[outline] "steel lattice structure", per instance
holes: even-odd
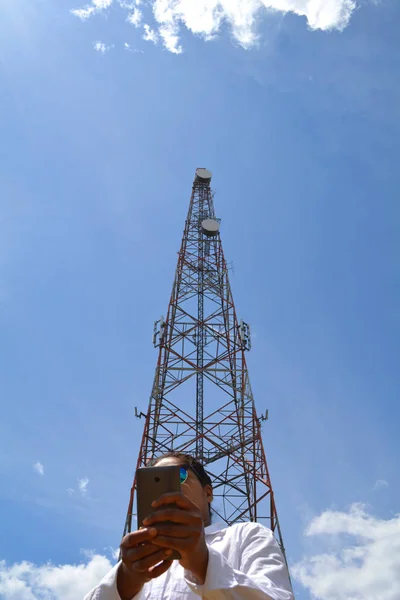
[[[136,416],[145,418],[144,430],[136,467],[144,466],[152,458],[172,449],[193,454],[204,463],[213,481],[214,498],[213,509],[218,519],[230,524],[242,521],[260,521],[271,529],[284,553],[284,547],[261,435],[261,421],[267,418],[257,416],[244,353],[250,349],[250,330],[246,323],[238,321],[228,277],[228,267],[224,256],[219,230],[219,222],[215,215],[210,172],[204,169],[197,169],[195,177],[171,296],[166,317],[155,322],[154,343],[159,351],[154,381],[147,414],[136,412]],[[131,531],[136,480],[132,487],[125,527],[125,534]]]

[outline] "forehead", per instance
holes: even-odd
[[[166,457],[161,459],[156,462],[156,466],[168,466],[181,465],[182,461],[177,457]]]
[[[165,457],[160,459],[160,460],[156,462],[156,466],[182,466],[185,464],[184,463],[181,458],[177,457]],[[199,481],[198,477],[197,477],[193,471],[189,468],[188,473],[188,479],[190,480],[194,480]]]

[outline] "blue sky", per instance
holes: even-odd
[[[0,392],[2,412],[0,423],[0,599],[5,600],[77,600],[100,578],[109,565],[122,531],[143,423],[134,418],[134,406],[146,409],[157,357],[152,345],[152,322],[166,311],[195,168],[205,166],[211,170],[226,257],[232,262],[231,282],[238,313],[252,325],[253,349],[247,360],[258,411],[269,409],[270,420],[264,427],[264,441],[296,592],[299,600],[394,600],[400,595],[399,440],[400,212],[399,203],[400,99],[398,22],[400,9],[395,0],[372,2],[282,0],[181,3],[163,0],[127,4],[102,0],[87,5],[69,0],[4,0],[0,5]]]

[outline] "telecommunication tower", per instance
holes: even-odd
[[[213,511],[218,519],[229,524],[244,521],[259,521],[271,528],[285,556],[283,542],[261,434],[261,422],[267,419],[269,413],[257,414],[250,384],[245,354],[251,347],[250,327],[247,323],[237,318],[228,276],[228,268],[224,255],[220,235],[220,221],[215,215],[210,171],[200,167],[196,172],[171,295],[166,316],[155,322],[153,341],[159,352],[153,386],[147,412],[135,411],[136,416],[145,420],[137,467],[145,466],[150,459],[170,450],[177,450],[195,455],[204,464],[212,479],[214,495]],[[135,479],[131,491],[124,534],[133,530]]]

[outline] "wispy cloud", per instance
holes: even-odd
[[[114,47],[112,46],[114,45],[106,45],[104,42],[98,41],[93,44],[93,46],[94,50],[102,54],[104,54]]]
[[[89,478],[85,477],[77,480],[78,487],[77,491],[83,496],[87,496],[88,490]],[[74,489],[70,487],[66,490],[69,496],[72,497],[75,493],[75,489]]]
[[[186,2],[182,0],[155,0],[153,7],[154,16],[159,25],[160,34],[166,47],[174,53],[178,50],[178,38],[180,27],[185,26],[189,31],[206,39],[211,39],[218,34],[223,24],[227,23],[231,29],[234,39],[244,48],[248,49],[255,45],[258,40],[257,29],[258,20],[262,14],[262,10],[271,12],[292,13],[306,18],[310,29],[330,30],[335,29],[342,30],[347,26],[356,4],[353,0],[214,0],[195,2]]]
[[[389,487],[389,483],[385,480],[377,480],[373,488],[373,491],[377,491],[388,488]]]
[[[89,479],[87,478],[83,478],[79,480],[78,481],[78,486],[80,493],[84,496],[88,495],[87,494],[88,489],[87,489],[89,481]]]
[[[127,20],[128,22],[137,28],[140,26],[143,17],[143,13],[138,7],[134,8],[133,12],[128,15]]]
[[[99,12],[109,8],[112,4],[114,0],[92,0],[91,4],[89,4],[82,8],[76,9],[71,10],[71,13],[83,20],[87,19],[93,15]]]
[[[198,0],[194,1],[182,0],[151,0],[148,5],[157,24],[157,33],[166,49],[175,54],[181,53],[180,32],[182,27],[206,40],[212,39],[220,33],[223,25],[227,24],[236,43],[248,50],[258,42],[257,26],[264,13],[290,13],[306,18],[308,26],[311,30],[342,30],[347,26],[356,7],[356,0]],[[101,11],[109,9],[113,3],[113,0],[91,0],[92,3],[71,12],[83,20]],[[143,22],[143,10],[139,9],[140,1],[132,2],[114,0],[120,7],[132,11],[128,16],[128,21],[137,27]]]
[[[128,10],[132,10],[139,6],[143,3],[142,0],[134,0],[130,2],[125,0],[119,0],[119,3],[120,7]]]
[[[163,42],[166,49],[172,53],[177,54],[181,54],[183,51],[183,49],[179,42],[179,28],[173,23],[168,23],[159,27],[159,34]]]
[[[154,43],[155,45],[158,41],[158,36],[156,32],[147,24],[145,24],[144,27],[144,31],[143,38],[145,41],[149,41]]]
[[[0,561],[0,599],[7,600],[25,599],[34,600],[46,600],[50,598],[54,600],[74,600],[84,597],[88,591],[97,585],[102,578],[112,566],[110,561],[107,557],[99,555],[87,556],[87,562],[76,565],[65,565],[57,566],[50,564],[38,566],[28,562],[24,562],[7,565],[4,561]]]
[[[42,463],[38,462],[37,462],[33,465],[33,469],[41,476],[44,476],[44,467]]]
[[[143,54],[144,52],[143,50],[139,50],[135,48],[132,48],[131,44],[130,44],[126,42],[124,44],[124,49],[130,52],[134,53],[138,53]]]
[[[377,518],[368,513],[365,506],[361,504],[353,504],[347,512],[333,511],[329,510],[312,519],[306,531],[308,537],[318,536],[325,546],[325,551],[304,558],[292,568],[292,574],[302,585],[310,591],[311,595],[319,600],[346,600],[351,598],[355,600],[374,599],[397,600],[400,596],[400,514],[388,520]]]

